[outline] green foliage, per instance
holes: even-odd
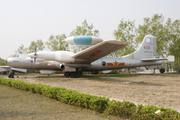
[[[109,101],[108,104],[107,113],[110,115],[114,115],[122,117],[126,117],[131,118],[133,113],[135,113],[136,107],[137,106],[133,103],[126,101],[121,102],[113,100],[111,101]]]
[[[15,51],[16,55],[17,53],[22,54],[27,54],[28,53],[28,49],[23,46],[25,45],[21,44],[21,46],[19,46],[18,50]]]
[[[175,61],[177,73],[179,73],[179,64],[180,58],[179,60],[180,55],[180,51],[179,53],[180,49],[180,20],[176,20],[173,22],[170,20],[172,19],[168,19],[168,23],[169,37],[169,55],[173,55],[175,57]]]
[[[65,103],[77,106],[88,109],[91,109],[101,113],[107,113],[107,115],[112,115],[119,116],[124,118],[128,118],[138,120],[152,120],[150,119],[162,120],[166,119],[169,120],[174,119],[172,120],[179,119],[180,119],[180,113],[174,110],[167,108],[161,107],[157,107],[152,105],[148,105],[144,106],[141,104],[137,106],[133,103],[126,101],[121,102],[113,100],[111,102],[108,98],[96,96],[89,94],[84,93],[80,93],[74,90],[68,90],[64,88],[49,86],[50,85],[34,84],[28,83],[21,81],[9,79],[0,78],[0,84],[5,85],[19,89],[25,90],[26,91],[30,91],[34,93],[38,93],[53,99],[55,99]],[[162,111],[158,114],[154,113],[158,110]]]
[[[128,46],[125,47],[115,52],[110,54],[110,56],[115,57],[121,57],[121,56],[129,54],[135,51],[135,45],[136,47],[135,38],[135,32],[136,30],[135,25],[135,21],[124,21],[123,18],[120,22],[119,26],[118,24],[118,29],[116,30],[114,30],[114,35],[116,39],[116,40],[121,41],[129,44],[128,45]]]
[[[159,69],[160,73],[164,73],[165,72],[165,68],[161,68]]]
[[[98,30],[94,30],[93,32],[93,26],[94,28],[93,24],[89,25],[88,24],[86,20],[83,21],[81,26],[76,26],[76,29],[71,32],[70,35],[71,36],[81,36],[79,35],[88,36],[99,36],[99,31]]]
[[[15,51],[16,55],[17,53],[22,54],[27,54],[35,51],[35,45],[36,47],[37,52],[39,50],[43,51],[42,50],[45,48],[44,44],[40,38],[39,41],[38,39],[35,43],[35,41],[31,41],[31,43],[29,47],[27,48],[25,48],[23,44],[20,46],[19,46],[18,50]]]
[[[69,51],[68,46],[69,45],[65,42],[66,36],[65,34],[60,34],[62,35],[55,35],[57,36],[51,35],[48,42],[46,42],[47,47],[51,50],[53,51],[57,51],[62,50]]]
[[[0,66],[6,66],[7,65],[5,60],[4,60],[0,58]]]
[[[138,105],[136,109],[136,112],[134,113],[132,118],[136,120],[138,119],[139,120],[149,120],[153,119],[158,120],[163,120],[165,119],[170,120],[174,120],[180,118],[180,113],[177,112],[177,111],[167,108],[161,107],[157,107],[152,105],[148,105],[144,106],[141,104],[142,105]],[[162,111],[161,112],[161,113],[158,114],[154,113],[158,110]]]
[[[35,41],[31,41],[31,43],[28,49],[28,53],[34,52],[35,50],[35,45],[36,47],[37,52],[38,51],[42,51],[45,47],[45,46],[41,39],[37,40],[35,43]]]

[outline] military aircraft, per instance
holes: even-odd
[[[77,77],[77,78],[81,76],[83,71],[102,71],[118,69],[128,68],[152,66],[157,66],[162,64],[162,60],[167,60],[165,59],[160,59],[157,53],[156,48],[157,50],[156,39],[151,35],[146,35],[143,40],[142,43],[136,51],[128,55],[124,56],[120,58],[117,58],[103,57],[111,53],[128,45],[127,43],[122,42],[113,40],[103,41],[101,38],[88,36],[76,36],[67,38],[66,41],[67,42],[74,45],[87,48],[77,53],[75,53],[67,51],[40,51],[33,53],[28,54],[30,55],[13,55],[8,58],[7,59],[7,64],[12,68],[21,69],[25,69],[40,70],[41,74],[52,74],[57,71],[64,71],[65,78],[66,77],[73,77],[71,78]]]

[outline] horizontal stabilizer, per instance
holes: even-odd
[[[5,72],[10,70],[11,68],[8,66],[0,66],[0,72]]]
[[[105,41],[95,45],[84,50],[75,54],[72,56],[75,60],[75,62],[74,63],[89,64],[94,61],[109,54],[122,48],[128,45],[127,43],[122,42],[114,40],[109,40],[111,41]]]
[[[141,59],[141,61],[145,62],[149,62],[162,60],[168,60],[164,58],[150,58],[148,59]]]

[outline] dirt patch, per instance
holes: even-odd
[[[24,75],[19,75],[19,78],[14,79],[21,80],[32,83],[37,83],[50,85],[55,86],[64,87],[68,89],[71,89],[76,90],[80,92],[93,94],[96,95],[104,96],[118,100],[125,100],[137,103],[150,104],[158,106],[162,106],[172,108],[180,112],[180,77],[167,76],[155,75],[130,75],[132,76],[124,75],[113,75],[103,76],[105,75],[97,76],[87,76],[80,78],[64,78],[63,75],[59,75],[45,76],[38,74],[28,74]]]

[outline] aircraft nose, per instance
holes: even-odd
[[[9,66],[11,64],[12,60],[9,58],[6,59],[6,64]]]

